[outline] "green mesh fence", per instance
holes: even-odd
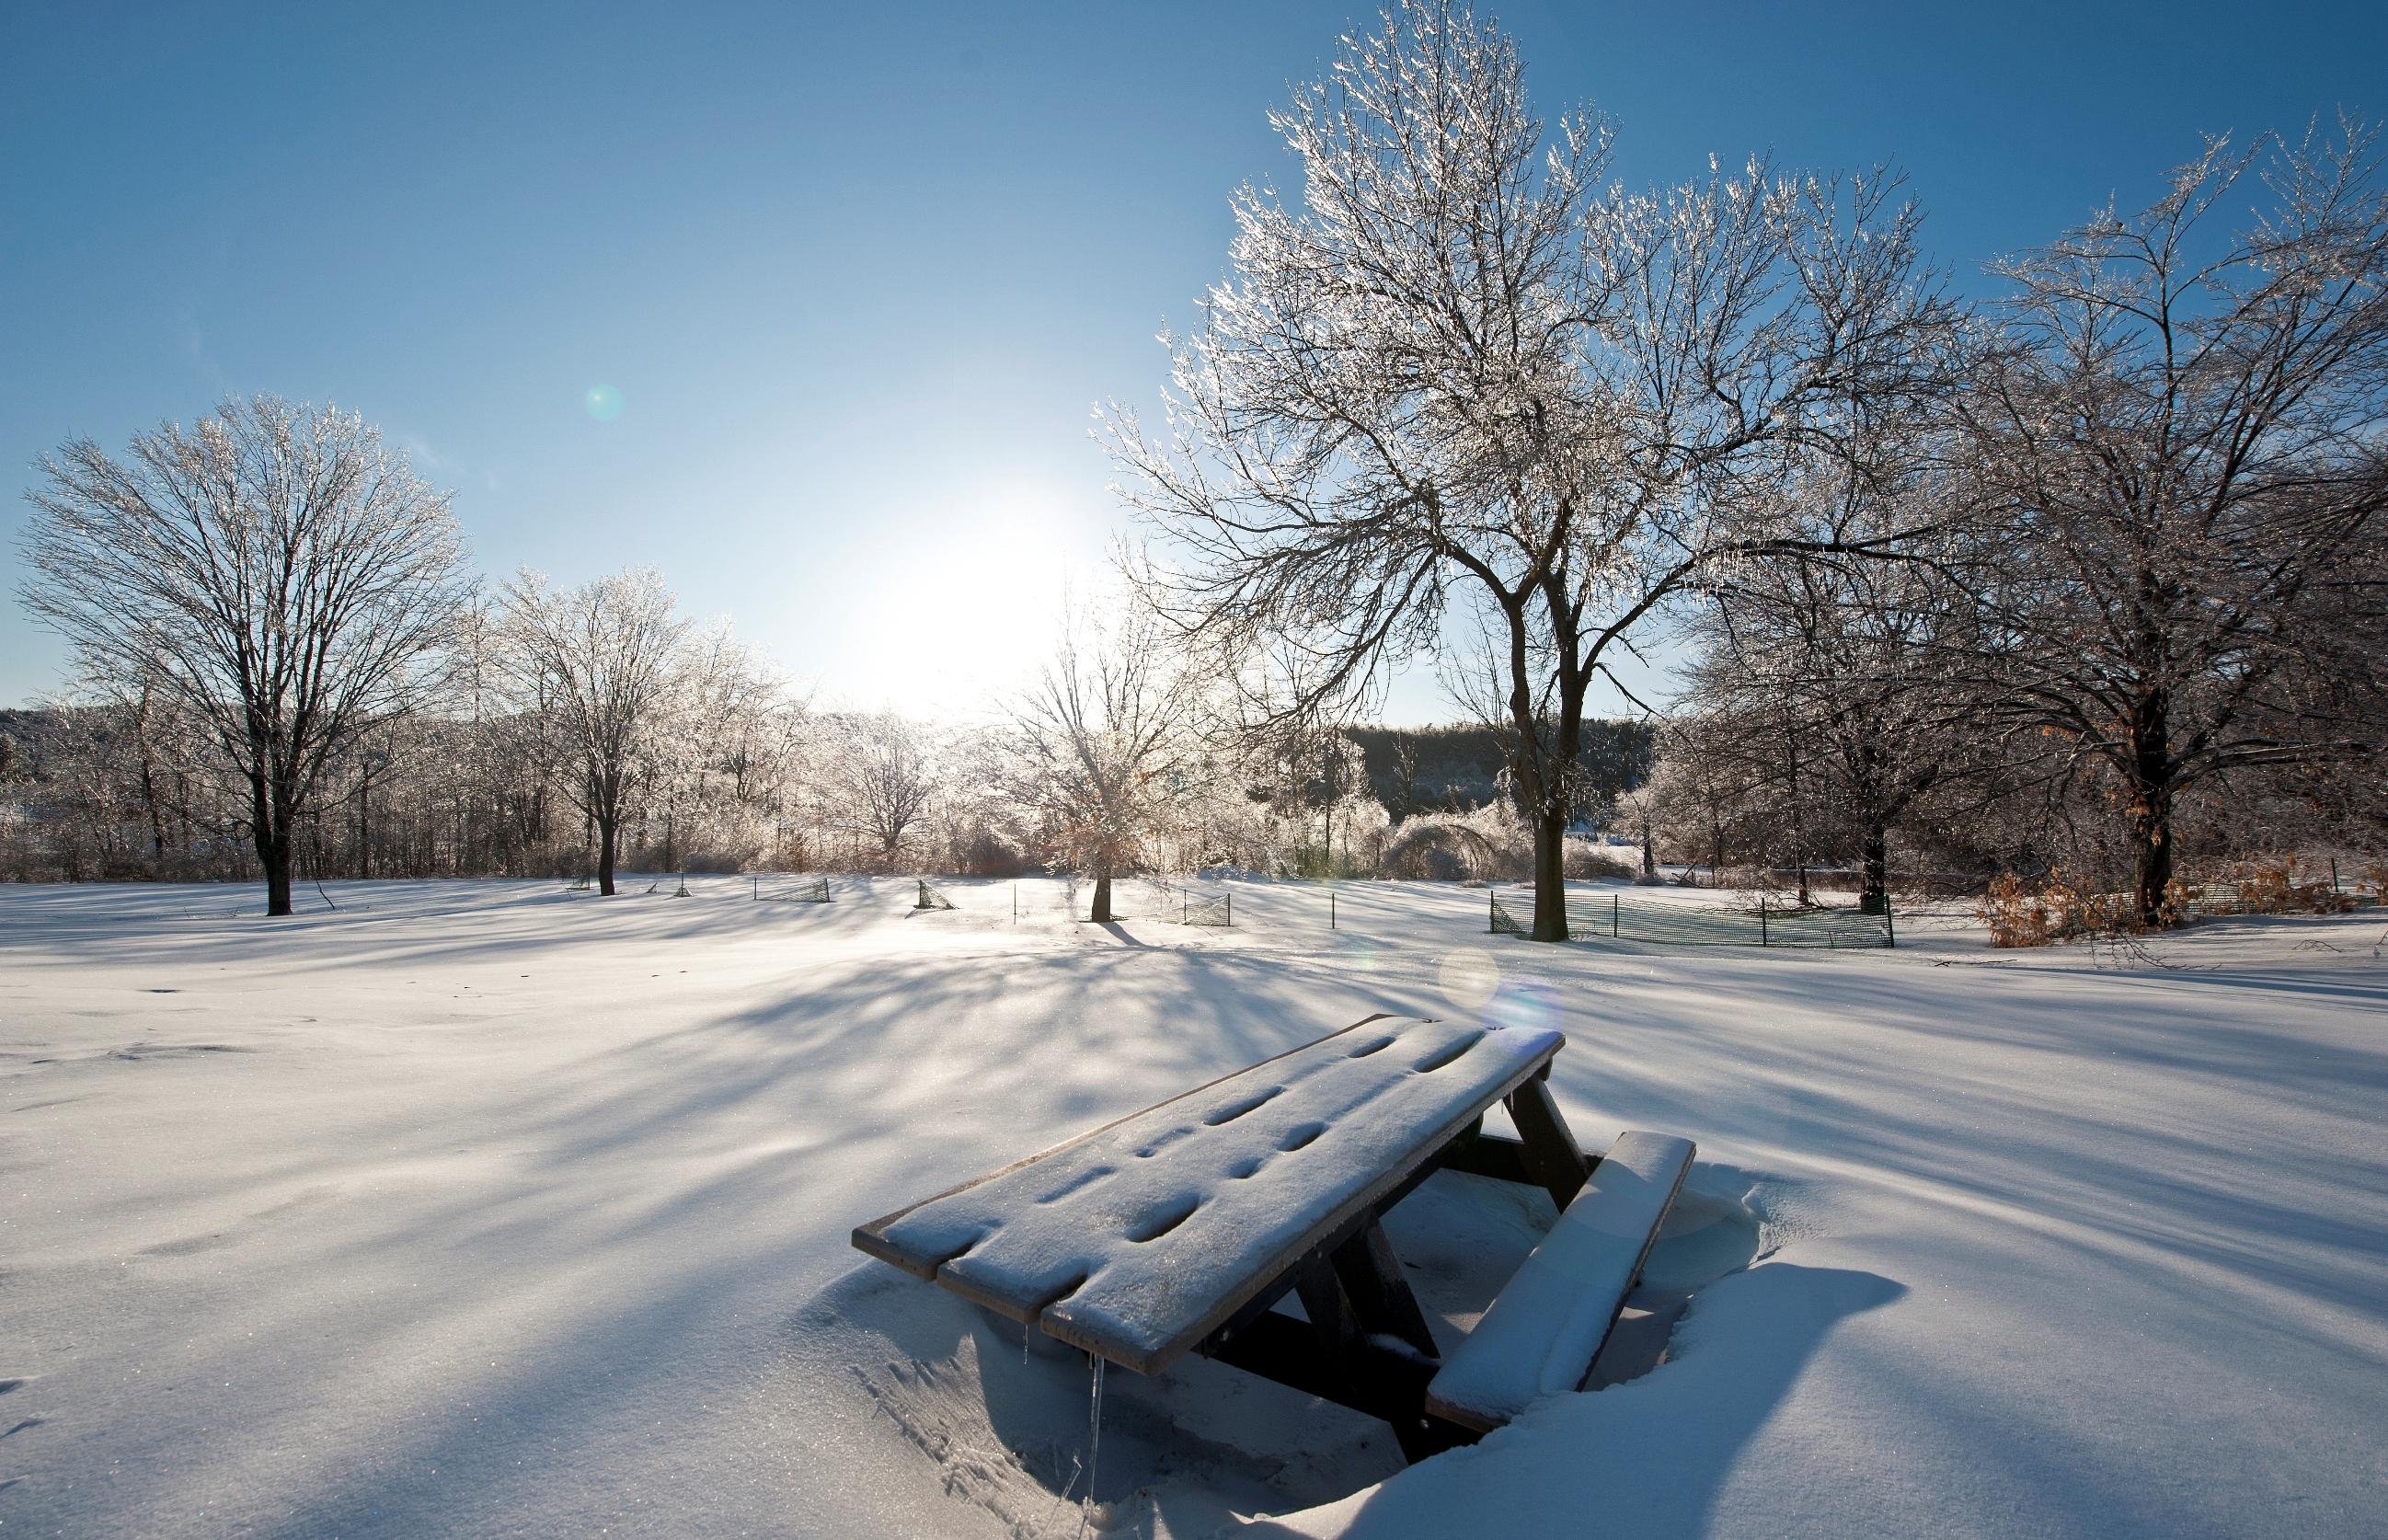
[[[924,878],[917,879],[918,890],[915,910],[954,910],[957,906],[944,895],[926,882]]]
[[[1847,907],[1726,909],[1720,907],[1625,902],[1614,895],[1606,901],[1579,899],[1569,904],[1569,935],[1578,939],[1615,939],[1685,946],[1758,946],[1823,949],[1880,948],[1895,946],[1894,922],[1887,914],[1870,914]]]
[[[825,903],[832,901],[827,876],[813,878],[781,882],[768,885],[763,885],[757,877],[754,885],[754,898],[758,901],[779,901]]]
[[[1523,936],[1531,935],[1529,929],[1519,923],[1498,901],[1497,897],[1488,892],[1489,918],[1489,931],[1492,934],[1504,934]]]
[[[1226,895],[1195,903],[1189,894],[1183,900],[1181,922],[1187,925],[1232,926],[1232,895]]]

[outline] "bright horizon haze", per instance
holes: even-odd
[[[1341,32],[1376,24],[1371,6],[1301,2],[1166,10],[1108,6],[409,8],[372,18],[320,6],[0,9],[0,705],[25,702],[64,682],[65,648],[14,604],[33,462],[74,435],[119,453],[133,433],[259,390],[357,411],[444,488],[492,584],[526,564],[568,584],[632,564],[658,566],[692,616],[720,615],[829,700],[972,715],[1050,649],[1063,577],[1093,578],[1128,523],[1090,427],[1095,406],[1114,400],[1155,415],[1169,361],[1155,334],[1197,324],[1199,296],[1226,275],[1232,190],[1249,180],[1299,197],[1299,170],[1265,118],[1329,65]],[[2210,134],[2300,133],[2314,115],[2387,114],[2388,13],[2348,6],[2244,7],[2097,5],[1923,12],[1912,7],[1597,5],[1501,6],[1546,122],[1588,101],[1619,126],[1618,172],[1630,185],[1683,180],[1770,148],[1784,167],[1834,172],[1894,161],[1931,214],[1925,242],[1962,292],[1990,295],[1984,261],[2050,238],[2107,201],[2140,208]],[[1456,718],[1431,677],[1414,669],[1383,713],[1402,725]]]

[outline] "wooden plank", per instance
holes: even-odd
[[[1284,1315],[1268,1313],[1231,1340],[1206,1351],[1216,1361],[1387,1422],[1408,1460],[1414,1463],[1445,1450],[1475,1443],[1480,1433],[1428,1413],[1422,1404],[1433,1367],[1370,1344],[1363,1344],[1357,1368],[1330,1362],[1311,1326]]]
[[[1329,1259],[1361,1331],[1371,1336],[1391,1337],[1407,1343],[1427,1360],[1439,1360],[1440,1351],[1380,1222],[1372,1216],[1357,1234],[1329,1254]]]
[[[921,1255],[884,1239],[889,1227],[914,1212],[1061,1153],[1129,1123],[1200,1097],[1234,1079],[1313,1049],[1318,1044],[1391,1018],[1388,1013],[1375,1012],[1343,1029],[1197,1087],[1175,1098],[1125,1115],[988,1173],[948,1189],[855,1228],[849,1241],[856,1248],[926,1280],[934,1279],[941,1258]]]
[[[1475,1138],[1455,1141],[1442,1163],[1444,1169],[1493,1178],[1521,1185],[1542,1186],[1525,1166],[1519,1139],[1492,1134],[1480,1134]]]
[[[1264,1314],[1287,1293],[1292,1292],[1302,1267],[1332,1254],[1357,1235],[1364,1225],[1379,1223],[1382,1217],[1442,1166],[1443,1153],[1421,1163],[1409,1177],[1378,1198],[1372,1207],[1321,1241],[1295,1264],[1259,1290],[1192,1350],[1207,1356],[1217,1356],[1219,1347]]]
[[[1541,1396],[1578,1389],[1592,1368],[1697,1151],[1689,1140],[1649,1133],[1627,1132],[1603,1159],[1590,1183],[1501,1292],[1467,1340],[1448,1356],[1428,1390],[1423,1406],[1429,1414],[1483,1432],[1504,1424]]]
[[[1518,1057],[1510,1069],[1400,1153],[1368,1165],[1375,1175],[1353,1186],[1300,1231],[1284,1234],[1274,1248],[1229,1269],[1204,1266],[1198,1236],[1188,1235],[1177,1257],[1187,1276],[1209,1275],[1195,1293],[1211,1298],[1209,1307],[1188,1313],[1174,1330],[1148,1333],[1120,1330],[1126,1322],[1085,1287],[1046,1307],[1039,1318],[1047,1333],[1146,1374],[1158,1373],[1202,1340],[1319,1239],[1334,1233],[1392,1192],[1431,1173],[1433,1156],[1482,1111],[1544,1067],[1565,1040],[1551,1033],[1550,1040]]]
[[[1547,1087],[1546,1076],[1539,1076],[1518,1087],[1505,1101],[1511,1118],[1520,1133],[1519,1159],[1533,1181],[1549,1191],[1556,1207],[1564,1212],[1587,1180],[1591,1166]]]
[[[1296,1291],[1311,1330],[1332,1376],[1347,1397],[1358,1390],[1352,1372],[1364,1350],[1366,1336],[1332,1266],[1322,1257],[1298,1269]]]

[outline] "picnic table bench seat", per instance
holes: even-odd
[[[1693,1161],[1696,1146],[1683,1138],[1628,1131],[1616,1142],[1548,1235],[1505,1285],[1464,1343],[1446,1358],[1427,1389],[1426,1411],[1481,1432],[1505,1424],[1537,1398],[1578,1390],[1586,1380],[1645,1263]]]

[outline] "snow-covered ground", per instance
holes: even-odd
[[[263,922],[253,889],[1,887],[0,1536],[1073,1535],[1082,1516],[1059,1495],[1086,1446],[1086,1361],[849,1249],[853,1225],[1374,1012],[1557,1022],[1569,1035],[1553,1085],[1587,1145],[1643,1127],[1699,1141],[1672,1281],[1699,1285],[1658,1368],[1598,1393],[1553,1398],[1481,1444],[1403,1470],[1382,1427],[1198,1359],[1153,1381],[1110,1374],[1093,1521],[1122,1535],[1255,1534],[2382,1535],[2388,1513],[2388,919],[2220,920],[2142,948],[1997,953],[1958,911],[1901,916],[1899,950],[1831,953],[1534,944],[1484,935],[1481,891],[1382,883],[1316,886],[1233,883],[1234,929],[1071,923],[1050,884],[943,885],[959,910],[913,914],[909,882],[839,879],[833,905],[750,902],[744,878],[691,878],[692,896],[566,897],[550,884],[338,884],[295,919]],[[1441,1333],[1455,1337],[1551,1215],[1539,1194],[1446,1174],[1405,1203],[1391,1226]],[[1640,889],[1637,901],[1709,902],[1716,895]],[[1132,907],[1181,909],[1136,885]]]

